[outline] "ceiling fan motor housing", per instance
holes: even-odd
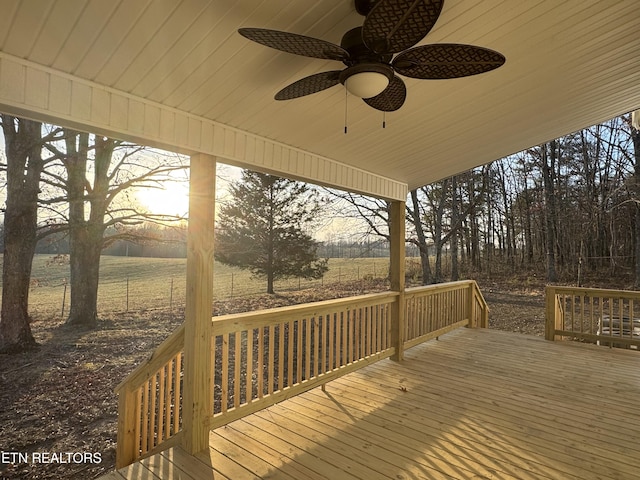
[[[377,0],[356,0],[354,1],[355,5],[356,12],[363,16],[365,16],[370,12]]]
[[[375,63],[373,62],[390,63],[393,57],[393,54],[383,54],[377,53],[369,49],[364,43],[362,35],[362,27],[360,26],[347,31],[342,37],[340,46],[349,53],[349,58],[343,61],[344,65],[351,66],[360,63]]]

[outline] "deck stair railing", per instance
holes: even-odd
[[[218,427],[374,362],[392,356],[395,352],[392,312],[401,295],[397,292],[385,292],[301,305],[214,317],[211,323],[212,335],[210,360],[214,374],[213,407],[210,428]],[[184,328],[180,326],[153,354],[146,362],[137,368],[115,389],[119,396],[117,468],[180,443],[182,434],[181,408],[183,368]],[[403,345],[407,348],[462,326],[487,327],[488,308],[474,280],[409,289],[405,291]]]
[[[475,281],[460,281],[407,289],[405,293],[405,315],[407,319],[404,337],[405,349],[436,337],[457,328],[465,326],[487,328],[489,309]]]
[[[574,340],[599,344],[611,347],[640,349],[640,292],[634,291],[557,286],[551,286],[546,288],[546,331],[545,335],[548,340]]]
[[[118,416],[118,431],[116,457],[118,467],[129,464],[141,457],[169,447],[179,442],[181,427],[181,400],[183,369],[184,325],[181,325],[158,347],[147,361],[136,368],[115,390],[119,397]]]

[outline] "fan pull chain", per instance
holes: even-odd
[[[383,115],[382,128],[385,129],[386,127],[386,113],[387,112],[383,111]]]
[[[344,134],[347,134],[347,120],[348,100],[348,92],[346,88],[344,88],[345,94],[345,106],[344,125]]]

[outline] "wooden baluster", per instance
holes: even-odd
[[[366,326],[367,318],[369,318],[371,314],[371,310],[376,307],[367,307],[363,309],[363,310],[361,315],[359,319],[360,339],[360,352],[359,354],[360,358],[364,358],[367,356],[366,347]]]
[[[633,340],[633,329],[634,309],[634,302],[633,298],[628,300],[629,310],[629,338]]]
[[[388,347],[388,341],[387,337],[388,329],[387,322],[388,324],[388,317],[387,313],[389,309],[387,304],[381,304],[380,307],[382,315],[381,314],[380,337],[380,346],[379,350],[382,351],[386,350]],[[408,339],[407,337],[404,338]]]
[[[144,417],[142,409],[142,386],[136,390],[135,394],[135,398],[134,429],[134,437],[133,446],[131,447],[135,454],[135,459],[140,455],[141,437],[141,430],[142,424]],[[126,413],[125,416],[126,419]]]
[[[225,333],[222,337],[222,356],[221,375],[222,373],[221,384],[222,398],[221,409],[222,413],[226,412],[228,411],[229,395],[229,353],[230,343],[229,334]]]
[[[624,308],[624,299],[620,298],[618,299],[619,311],[619,337],[622,338],[623,336],[623,328]]]
[[[222,372],[216,366],[221,363],[222,348],[217,347],[219,339],[220,337],[220,342],[223,342],[220,336],[212,332],[211,339],[211,353],[210,357],[211,365],[211,370],[213,377],[213,414],[216,415],[220,413],[222,400],[221,393],[221,380]],[[176,372],[178,371],[176,367]]]
[[[312,321],[313,335],[313,352],[314,352],[312,361],[313,369],[313,376],[316,377],[320,374],[320,369],[322,354],[322,350],[320,342],[320,316],[314,316]]]
[[[275,355],[275,326],[270,324],[269,328],[268,361],[268,386],[267,391],[270,396],[274,390],[274,377]]]
[[[151,377],[150,382],[150,391],[149,426],[149,431],[148,440],[147,451],[151,450],[155,445],[157,431],[156,418],[157,387],[157,373]]]
[[[302,379],[303,359],[303,319],[298,319],[295,323],[297,329],[296,334],[296,364],[295,379],[295,383],[301,383]]]
[[[312,319],[307,317],[304,321],[305,332],[304,330],[305,350],[304,361],[305,365],[304,376],[304,380],[309,380],[311,373],[311,357],[315,358],[311,351],[311,339],[312,335],[311,326]]]
[[[284,343],[285,331],[285,327],[284,323],[279,323],[279,329],[278,339],[279,343],[278,356],[278,390],[282,390],[284,387],[284,351],[285,347]]]
[[[246,349],[246,362],[245,393],[245,400],[247,404],[251,403],[253,399],[253,361],[254,339],[254,330],[250,328],[247,332]]]
[[[348,353],[348,345],[347,341],[348,329],[348,311],[341,311],[340,314],[341,321],[340,348],[340,361],[339,366],[347,365],[348,361],[347,357]]]
[[[415,299],[418,301],[416,309],[417,309],[416,314],[419,320],[419,330],[421,335],[426,333],[428,330],[428,317],[427,313],[428,303],[428,297],[425,295],[421,295]]]
[[[326,373],[327,371],[328,354],[329,350],[328,341],[328,332],[327,315],[322,315],[318,317],[319,319],[319,323],[320,329],[322,333],[321,338],[321,350],[320,355],[321,365],[320,369],[321,373]]]
[[[234,394],[233,403],[235,409],[241,404],[241,379],[242,353],[242,332],[236,331],[234,334],[234,346],[233,357],[234,363],[233,380]]]
[[[180,429],[180,417],[181,413],[180,409],[181,395],[181,379],[182,353],[178,353],[175,358],[175,377],[174,397],[175,409],[173,421],[174,425],[173,431],[175,435]]]
[[[150,381],[143,383],[142,390],[142,426],[141,449],[142,453],[148,452],[148,439],[150,426],[149,423],[150,418],[149,405],[149,389]]]
[[[171,434],[171,398],[173,378],[173,365],[174,361],[172,359],[167,366],[166,384],[164,406],[165,404],[164,413],[164,440],[168,439]]]
[[[257,371],[257,379],[258,399],[262,399],[264,396],[264,342],[265,344],[264,335],[264,331],[265,327],[260,327],[258,331],[258,348]]]
[[[158,375],[158,405],[157,426],[157,430],[156,445],[160,443],[164,437],[164,421],[163,416],[164,412],[165,380],[165,366],[159,370]]]
[[[371,345],[371,349],[373,355],[379,351],[378,346],[377,340],[378,324],[380,319],[381,313],[381,307],[379,307],[376,312],[376,314],[372,320]]]
[[[336,314],[329,314],[329,340],[328,344],[329,354],[329,358],[328,371],[332,371],[335,367],[335,340]]]
[[[355,312],[354,319],[354,360],[358,360],[362,358],[360,338],[360,326],[361,320],[363,313],[366,309],[366,307],[361,307]]]
[[[288,324],[287,347],[287,387],[291,387],[293,385],[294,355],[294,321],[289,321]]]

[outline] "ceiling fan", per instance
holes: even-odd
[[[504,64],[506,58],[496,51],[472,45],[447,43],[423,45],[411,48],[425,37],[433,27],[441,13],[444,0],[355,0],[356,11],[365,17],[363,25],[350,30],[345,33],[339,45],[320,39],[282,31],[258,28],[240,28],[239,33],[250,40],[278,50],[308,57],[340,61],[346,65],[346,69],[323,72],[305,77],[285,87],[275,95],[275,100],[289,100],[321,91],[341,83],[351,93],[362,98],[369,106],[384,112],[397,110],[404,104],[406,97],[406,85],[397,74],[418,79],[448,79],[475,75],[495,69]]]

